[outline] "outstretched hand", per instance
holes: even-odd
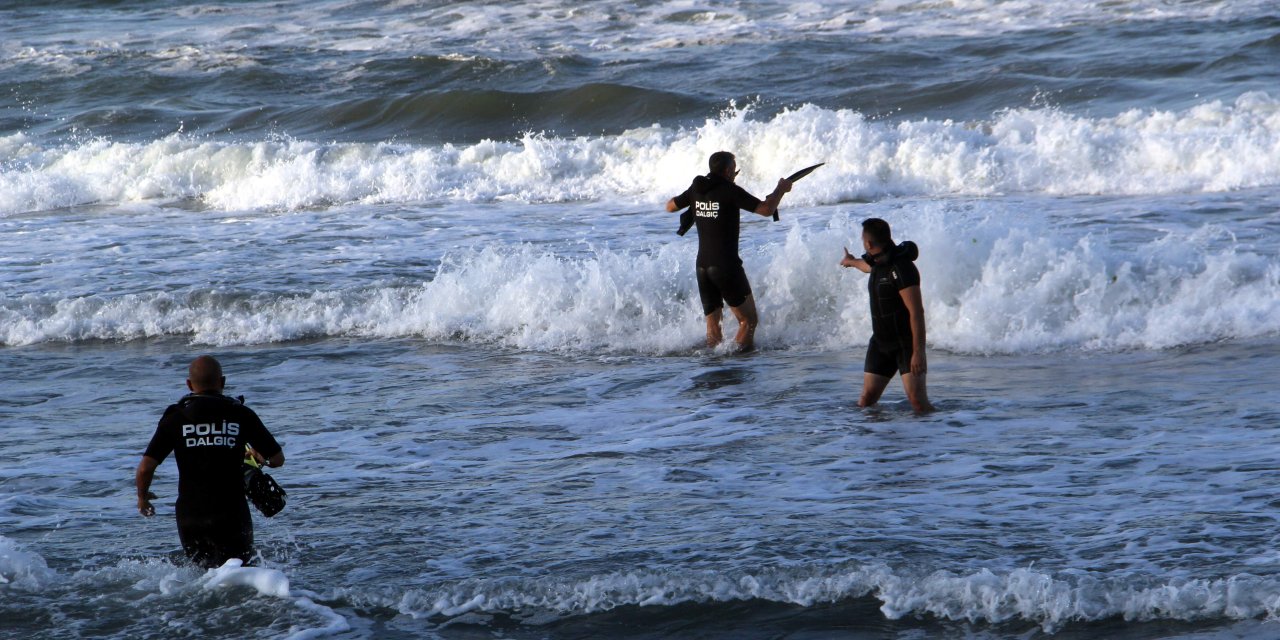
[[[840,262],[840,265],[847,268],[856,266],[855,262],[856,258],[847,250],[847,247],[844,247],[844,256]]]

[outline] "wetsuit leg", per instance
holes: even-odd
[[[696,270],[699,293],[705,317],[712,314],[723,307],[721,292],[710,272],[716,268],[699,266]]]
[[[731,307],[740,307],[752,293],[749,282],[741,265],[730,267],[715,266],[697,267],[699,291],[704,310],[704,315],[709,315],[726,304]]]
[[[209,569],[223,565],[229,558],[238,558],[247,563],[253,557],[253,536],[252,521],[246,504],[215,511],[201,512],[179,507],[177,515],[177,525],[184,552],[193,563]]]
[[[909,343],[900,348],[895,350],[894,355],[896,359],[897,367],[900,374],[907,375],[911,373],[911,361],[913,354],[913,349]]]
[[[874,336],[869,342],[864,363],[864,372],[887,378],[891,378],[900,370],[898,354],[894,352],[887,352],[881,349]],[[909,372],[909,356],[907,359],[908,367],[905,371]]]
[[[731,307],[740,307],[752,293],[750,285],[744,270],[740,264],[732,267],[709,267],[711,277],[720,291],[725,303]]]

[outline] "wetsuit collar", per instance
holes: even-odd
[[[868,264],[874,266],[882,264],[886,264],[891,261],[896,256],[899,246],[894,244],[875,255],[868,253],[864,253],[863,260]]]
[[[713,183],[713,186],[722,183],[734,184],[733,182],[723,176],[719,174],[712,173],[708,173],[706,177]]]

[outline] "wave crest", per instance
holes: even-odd
[[[185,334],[198,343],[219,345],[274,342],[324,336],[419,337],[435,341],[461,340],[545,351],[669,353],[686,350],[702,340],[701,313],[693,270],[695,246],[690,241],[622,251],[598,247],[571,258],[536,245],[488,244],[447,255],[433,279],[417,285],[379,285],[286,293],[195,289],[64,298],[32,294],[0,301],[0,344],[17,345],[54,341],[121,340]],[[1159,349],[1280,334],[1280,262],[1238,246],[1223,229],[1209,224],[1190,234],[1174,232],[1135,247],[1117,246],[1105,236],[1068,237],[1035,227],[1009,228],[1003,218],[969,216],[934,202],[903,212],[895,235],[918,243],[930,345],[961,354],[1012,354],[1067,350]],[[783,241],[744,248],[743,256],[762,318],[756,341],[763,347],[838,350],[865,344],[869,334],[865,275],[835,266],[857,225],[848,214],[835,214],[824,228],[792,227]]]
[[[511,615],[524,620],[587,615],[626,606],[654,607],[757,599],[806,607],[866,597],[876,597],[886,618],[895,620],[910,615],[930,615],[941,619],[995,624],[1016,621],[1035,623],[1050,633],[1070,623],[1122,618],[1129,621],[1243,619],[1275,615],[1280,608],[1280,581],[1244,574],[1223,579],[1178,579],[1163,581],[1097,576],[1090,574],[1059,576],[1026,568],[999,573],[984,569],[965,574],[943,571],[918,576],[897,572],[882,564],[860,566],[825,568],[783,568],[731,573],[711,571],[622,571],[579,579],[549,578],[470,580],[444,587],[408,591],[393,605],[400,613],[418,618],[453,618],[474,613]]]
[[[690,174],[704,171],[705,158],[717,149],[737,151],[745,185],[766,185],[802,166],[824,160],[828,163],[788,200],[796,205],[819,205],[896,196],[964,196],[998,194],[1159,194],[1220,191],[1280,185],[1280,103],[1268,95],[1249,92],[1230,104],[1215,101],[1181,112],[1133,110],[1112,118],[1089,119],[1046,108],[1005,111],[984,122],[869,120],[860,113],[805,105],[764,120],[753,119],[750,108],[734,108],[694,129],[640,128],[609,136],[553,137],[526,132],[519,140],[486,140],[464,145],[419,146],[393,143],[321,143],[282,138],[253,142],[198,140],[178,133],[152,142],[126,143],[100,139],[47,148],[19,133],[0,140],[0,215],[79,205],[200,198],[207,207],[220,210],[286,210],[339,204],[516,201],[551,202],[627,199],[649,200],[682,190]]]

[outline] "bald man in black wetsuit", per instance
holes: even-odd
[[[738,171],[735,158],[731,152],[719,151],[709,157],[709,174],[697,177],[685,192],[667,201],[666,210],[671,213],[692,206],[699,238],[697,262],[697,280],[706,322],[707,346],[714,347],[723,341],[721,326],[723,305],[727,303],[740,324],[735,339],[739,351],[747,351],[753,348],[754,333],[758,320],[751,289],[738,253],[740,226],[740,211],[748,211],[767,217],[774,215],[782,196],[791,190],[791,182],[782,178],[772,194],[761,201],[734,183]]]
[[[156,468],[173,451],[178,466],[179,478],[176,517],[179,536],[185,553],[193,562],[208,568],[220,566],[232,557],[248,562],[253,554],[253,528],[246,498],[243,471],[245,445],[249,443],[271,468],[284,465],[284,455],[280,446],[255,413],[236,399],[223,395],[225,381],[220,364],[212,356],[200,356],[190,364],[187,385],[192,393],[167,408],[136,470],[137,504],[141,514],[151,518],[155,513],[150,489]]]

